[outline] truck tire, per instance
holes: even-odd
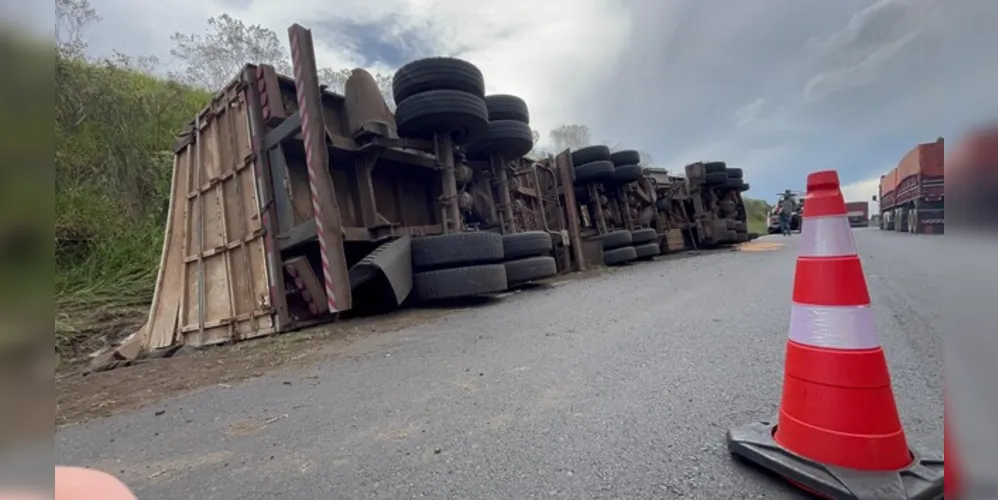
[[[485,90],[484,78],[482,72],[474,65],[469,62],[459,59],[446,57],[431,57],[410,62],[397,70],[393,77],[392,84],[393,97],[396,103],[400,103],[415,95],[428,91],[441,90],[459,91],[471,94],[483,99]]]
[[[739,192],[744,192],[749,190],[750,188],[750,184],[746,182],[742,184],[738,189]]]
[[[419,270],[428,270],[462,266],[484,264],[501,262],[504,257],[502,236],[496,233],[480,231],[448,234],[415,238],[412,244],[412,262],[414,267]]]
[[[634,164],[628,164],[615,167],[613,174],[613,181],[618,184],[625,184],[639,180],[643,175],[643,169],[641,166]]]
[[[736,221],[734,229],[738,232],[741,233],[745,233],[747,228],[745,223],[741,221]]]
[[[744,185],[744,181],[740,178],[728,178],[725,183],[725,187],[733,189],[740,189]]]
[[[631,232],[624,230],[616,230],[600,237],[604,251],[618,248],[626,246],[630,246],[633,242]]]
[[[725,226],[727,230],[736,230],[737,225],[737,221],[733,219],[724,219]]]
[[[522,157],[533,149],[533,138],[531,128],[525,122],[513,120],[495,120],[488,123],[487,138],[480,143],[489,153],[501,153],[505,159],[511,160]]]
[[[575,168],[575,172],[576,178],[574,182],[578,186],[602,182],[613,177],[614,169],[612,162],[604,160],[581,164]]]
[[[413,289],[416,299],[422,301],[428,301],[502,292],[508,288],[507,283],[506,270],[504,264],[488,264],[484,265],[435,270],[417,273],[413,275]]]
[[[640,163],[641,158],[639,152],[635,150],[623,150],[611,153],[609,159],[613,162],[615,166],[632,165],[636,165]]]
[[[623,246],[625,247],[616,248],[608,251],[604,251],[603,257],[605,265],[617,265],[626,263],[634,260],[638,257],[635,248],[631,246]]]
[[[529,112],[528,107],[525,101],[517,96],[500,94],[484,96],[488,112],[489,121],[512,120],[521,122],[525,124],[529,124]]]
[[[554,257],[544,256],[537,256],[504,262],[507,283],[510,287],[557,275],[557,265]]]
[[[705,162],[704,165],[705,172],[708,174],[713,173],[724,173],[727,167],[725,162],[717,161],[711,162]]]
[[[634,246],[637,260],[649,260],[661,254],[660,246],[654,242]]]
[[[541,231],[529,231],[525,232],[503,235],[502,238],[504,254],[504,260],[509,261],[529,257],[545,255],[551,252],[553,248],[552,238],[547,232]]]
[[[656,229],[646,228],[631,231],[631,240],[632,244],[637,245],[653,242],[657,239],[658,235]]]
[[[738,241],[738,233],[734,230],[726,230],[724,234],[722,242],[734,242]]]
[[[436,132],[450,132],[458,144],[475,141],[484,138],[489,130],[487,110],[483,99],[471,93],[455,90],[431,90],[414,95],[400,102],[396,110],[396,119],[398,132],[402,137],[429,139]]]
[[[727,175],[722,171],[716,172],[707,173],[704,178],[705,184],[710,185],[724,185],[728,180]]]
[[[576,167],[590,163],[604,161],[610,161],[611,154],[609,148],[604,145],[596,145],[594,146],[589,146],[578,149],[572,152],[571,156],[573,163]]]
[[[740,179],[743,178],[743,169],[735,167],[733,168],[727,168],[725,172],[729,178],[736,178]]]

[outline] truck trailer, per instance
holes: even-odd
[[[742,172],[718,162],[686,166],[687,180],[658,184],[623,151],[627,165],[615,165],[605,145],[597,162],[576,150],[536,159],[527,155],[533,147],[526,103],[512,95],[485,95],[482,73],[469,63],[453,58],[424,58],[402,67],[394,77],[395,113],[388,108],[371,74],[355,69],[340,95],[319,86],[310,31],[296,24],[289,29],[295,76],[280,75],[269,65],[247,64],[179,134],[175,143],[170,205],[156,287],[146,324],[115,351],[116,359],[132,359],[143,353],[176,347],[220,344],[288,331],[330,321],[344,314],[367,313],[400,306],[407,300],[426,301],[495,293],[563,272],[585,270],[591,264],[621,263],[685,247],[681,229],[691,232],[691,247],[746,240]],[[658,224],[676,200],[694,208],[680,217],[688,225]],[[617,261],[611,263],[603,249],[616,250]]]
[[[920,144],[907,153],[895,168],[881,177],[878,196],[873,199],[880,202],[880,229],[914,233],[929,233],[942,234],[944,227],[944,139],[939,137],[935,142]]]
[[[397,71],[393,90],[399,108],[393,113],[387,106],[370,73],[355,69],[340,95],[319,86],[310,31],[296,24],[289,29],[295,77],[278,74],[272,66],[247,64],[180,133],[175,144],[171,198],[158,277],[147,323],[118,352],[122,358],[179,345],[203,346],[253,338],[327,322],[339,316],[399,306],[410,298],[420,301],[489,294],[564,271],[585,269],[572,252],[581,245],[577,227],[566,220],[564,207],[574,205],[569,153],[546,159],[525,157],[533,146],[525,102],[511,95],[485,96],[482,73],[469,63],[449,57],[417,60]]]
[[[846,204],[847,216],[851,227],[869,227],[869,202],[862,201],[860,202],[847,202]]]

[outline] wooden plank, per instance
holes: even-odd
[[[153,299],[147,324],[141,332],[142,337],[141,344],[143,350],[155,349],[171,345],[175,337],[177,319],[181,303],[183,256],[184,224],[187,201],[186,196],[188,171],[180,156],[175,156],[171,185],[171,195],[166,222],[163,247]]]
[[[588,268],[582,247],[581,232],[578,210],[579,206],[576,201],[574,190],[571,180],[571,171],[573,167],[569,150],[565,150],[555,158],[555,172],[563,190],[565,211],[567,220],[567,229],[571,243],[572,251],[579,271],[584,271]]]

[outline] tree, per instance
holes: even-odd
[[[86,43],[83,37],[83,33],[86,27],[101,20],[94,8],[92,8],[88,0],[56,0],[55,32],[56,46],[60,56],[68,58],[83,58]]]
[[[338,93],[343,93],[347,79],[351,76],[354,70],[346,69],[334,70],[327,68],[323,68],[318,71],[318,79],[321,84],[325,85],[331,90]],[[393,76],[380,73],[381,72],[373,72],[372,75],[386,103],[393,112],[396,106],[392,89],[392,82]]]
[[[172,76],[190,85],[215,91],[221,89],[245,63],[268,64],[274,66],[279,73],[289,75],[292,71],[288,56],[277,34],[273,31],[260,25],[246,25],[242,21],[223,13],[219,16],[208,19],[208,31],[205,35],[176,33],[170,38],[176,46],[171,51],[172,55],[184,63],[186,67],[182,73]]]
[[[556,150],[561,151],[565,149],[576,149],[590,145],[591,141],[591,132],[588,126],[584,125],[572,124],[574,125],[562,125],[550,131],[549,136]]]

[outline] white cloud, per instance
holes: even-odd
[[[879,0],[854,14],[846,25],[823,41],[809,43],[811,49],[817,44],[817,57],[828,64],[805,83],[803,92],[805,100],[813,102],[846,89],[866,86],[876,82],[884,75],[887,64],[897,55],[916,39],[928,33],[938,33],[942,26],[942,0]]]
[[[758,98],[750,103],[738,109],[735,113],[734,117],[738,126],[744,126],[754,121],[759,116],[765,101],[763,98]]]
[[[860,179],[873,174],[867,166],[889,163],[915,143],[961,127],[968,119],[993,115],[994,101],[990,96],[998,75],[979,50],[994,45],[994,31],[989,23],[998,8],[995,0],[837,0],[833,2],[801,2],[797,0],[755,0],[718,9],[714,3],[689,0],[379,0],[286,0],[279,2],[251,0],[90,0],[104,19],[90,34],[93,50],[102,57],[117,49],[131,55],[157,55],[169,70],[171,33],[203,33],[206,18],[225,12],[249,24],[262,24],[287,40],[287,27],[295,22],[313,30],[319,66],[333,68],[362,67],[389,74],[399,61],[430,54],[465,57],[483,70],[489,92],[513,93],[526,99],[544,147],[551,127],[579,122],[591,126],[594,139],[611,138],[622,147],[645,150],[662,165],[675,171],[691,161],[720,160],[743,169],[753,188],[749,195],[768,198],[787,187],[803,189],[807,171],[840,165],[843,178]],[[393,48],[412,47],[388,62],[371,67],[372,53]],[[862,200],[872,196],[872,179],[846,187]],[[28,3],[36,9],[22,19],[43,18],[43,3]],[[941,42],[941,25],[960,26]],[[42,32],[52,30],[50,21],[36,21]]]
[[[106,20],[94,34],[97,39],[106,26],[119,33],[130,24],[136,27],[127,35],[141,40],[138,46],[158,45],[160,58],[167,57],[171,32],[201,32],[205,18],[224,12],[249,24],[259,24],[276,32],[287,45],[287,27],[296,22],[313,30],[317,63],[320,67],[341,68],[364,67],[374,71],[392,73],[396,68],[383,65],[364,65],[365,54],[357,54],[355,48],[323,39],[317,27],[331,18],[340,22],[391,27],[387,37],[405,31],[420,34],[434,54],[460,57],[477,65],[485,76],[488,92],[515,94],[525,99],[531,108],[532,126],[540,131],[542,141],[547,139],[549,130],[563,123],[580,123],[586,110],[578,106],[593,86],[613,76],[604,70],[626,46],[630,19],[629,12],[613,0],[482,0],[471,2],[464,0],[384,0],[376,2],[365,0],[295,0],[282,2],[217,0],[181,0],[165,4],[151,0],[90,0]],[[127,20],[114,13],[123,9],[128,12]],[[143,24],[155,29],[143,34]],[[111,40],[97,40],[102,47]]]

